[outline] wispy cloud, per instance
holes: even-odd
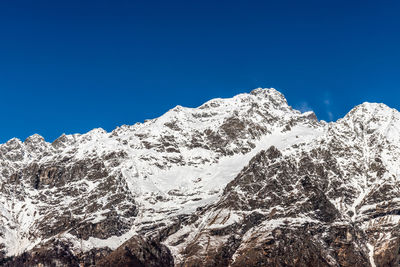
[[[326,91],[324,100],[323,102],[325,107],[325,111],[329,119],[329,121],[333,121],[334,115],[333,117],[333,112],[331,110],[331,102],[332,104],[331,98],[329,92],[327,92]]]
[[[319,108],[323,111],[324,111],[327,117],[327,120],[332,121],[334,120],[334,115],[332,109],[332,103],[333,103],[329,92],[326,92],[324,95],[321,106]],[[313,109],[308,102],[304,101],[298,103],[293,107],[303,113],[309,111],[313,111]]]
[[[328,116],[330,121],[334,120],[333,119],[333,113],[331,111],[327,111]]]
[[[312,111],[312,109],[307,102],[303,101],[303,102],[298,103],[300,104],[295,105],[295,109],[296,109],[303,113],[308,111]]]

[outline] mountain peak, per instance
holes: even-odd
[[[41,135],[37,134],[34,134],[25,139],[24,144],[31,144],[44,143],[45,141],[45,140]]]
[[[384,126],[388,126],[387,124],[394,120],[400,120],[400,114],[397,110],[390,107],[382,103],[375,103],[365,102],[355,107],[349,112],[346,115],[342,120],[357,122],[365,124],[372,124],[376,127],[380,125]]]
[[[344,118],[351,118],[362,117],[360,118],[372,117],[380,115],[387,114],[386,115],[398,112],[398,111],[390,107],[385,104],[381,103],[367,102],[363,102],[363,103],[356,106],[347,113]]]
[[[254,89],[249,93],[252,95],[260,96],[264,96],[273,94],[278,95],[282,95],[281,93],[274,88],[263,88],[259,87],[259,88]]]
[[[265,98],[273,99],[283,101],[286,103],[286,99],[284,95],[280,92],[274,88],[257,88],[253,90],[249,93],[252,95]]]

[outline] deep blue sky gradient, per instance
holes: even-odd
[[[227,97],[259,87],[273,87],[283,92],[292,106],[305,110],[313,109],[321,120],[335,120],[345,115],[352,107],[365,101],[382,102],[400,110],[400,1],[285,1],[137,1],[119,0],[75,1],[8,0],[0,2],[0,144],[15,136],[23,140],[28,136],[38,132],[51,142],[63,133],[83,133],[99,126],[109,131],[122,124],[130,124],[159,116],[176,105],[195,107],[212,98]]]

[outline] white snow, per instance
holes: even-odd
[[[369,249],[369,258],[371,265],[371,267],[376,267],[376,265],[374,259],[374,246],[369,243],[366,244],[368,249]]]

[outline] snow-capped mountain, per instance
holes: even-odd
[[[63,135],[51,144],[38,135],[31,136],[23,142],[13,139],[0,146],[0,263],[7,266],[35,266],[39,264],[67,266],[331,266],[397,266],[399,262],[400,234],[400,113],[382,104],[364,103],[351,110],[344,118],[332,123],[320,122],[312,112],[302,113],[291,108],[282,94],[274,89],[256,89],[248,94],[241,94],[229,99],[213,99],[196,108],[175,107],[159,118],[129,126],[124,125],[109,133],[99,128],[82,135]]]

